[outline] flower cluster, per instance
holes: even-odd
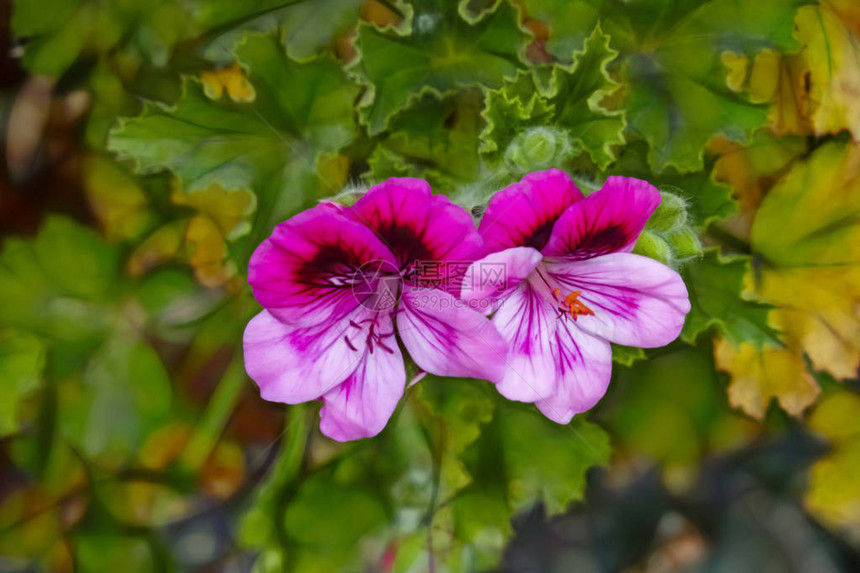
[[[477,230],[469,213],[443,196],[433,195],[426,181],[396,177],[373,187],[351,208],[325,202],[284,222],[257,248],[249,264],[249,282],[264,310],[249,323],[244,339],[246,369],[267,400],[291,403],[322,399],[320,431],[334,439],[344,441],[375,435],[383,429],[404,392],[406,377],[402,348],[421,370],[437,375],[488,379],[509,399],[534,403],[549,418],[561,424],[594,406],[607,390],[611,372],[611,343],[649,348],[665,345],[678,336],[690,306],[683,279],[667,265],[630,253],[647,220],[661,201],[659,192],[645,181],[611,176],[600,190],[585,198],[566,174],[556,169],[532,174],[494,195]]]

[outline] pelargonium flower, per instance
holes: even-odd
[[[585,198],[565,173],[556,169],[531,174],[496,194],[489,203],[479,228],[488,249],[496,252],[472,265],[467,274],[475,279],[462,285],[465,300],[492,299],[496,311],[492,320],[509,344],[506,370],[497,388],[508,399],[535,403],[544,415],[559,423],[568,423],[574,414],[591,409],[605,393],[610,380],[612,355],[610,342],[628,346],[659,347],[678,337],[691,304],[683,281],[675,271],[654,260],[631,253],[634,243],[662,198],[656,188],[641,180],[610,176],[601,189]],[[506,276],[481,273],[489,265],[504,265]]]
[[[501,379],[507,344],[484,315],[465,306],[444,286],[456,283],[470,263],[487,252],[469,214],[443,196],[432,196],[429,184],[419,179],[395,178],[373,187],[351,208],[325,202],[278,225],[254,253],[249,264],[249,284],[264,310],[250,321],[244,335],[245,368],[267,400],[293,404],[322,398],[320,429],[329,437],[342,441],[375,435],[383,429],[403,393],[406,380],[405,365],[396,334],[418,367],[438,375]]]

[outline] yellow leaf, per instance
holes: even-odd
[[[807,356],[815,369],[827,371],[837,379],[855,378],[860,364],[860,144],[830,142],[818,148],[806,161],[797,163],[770,190],[756,213],[751,232],[751,247],[759,263],[751,287],[757,297],[776,306],[770,315],[770,323],[782,332],[784,346],[757,352],[751,344],[735,348],[725,341],[719,341],[715,349],[717,366],[733,375],[729,390],[730,402],[755,417],[763,416],[772,397],[790,414],[799,415],[818,398],[819,388],[804,363]]]
[[[133,178],[115,163],[93,153],[85,160],[84,171],[84,186],[90,205],[101,224],[107,238],[126,239],[139,236],[151,222],[151,215],[146,195]]]
[[[235,265],[231,262],[226,260],[228,252],[224,237],[220,229],[212,219],[204,215],[198,215],[191,218],[186,231],[185,237],[189,250],[189,262],[194,269],[196,279],[206,286],[214,288],[227,283],[236,273]]]
[[[215,183],[206,189],[186,193],[175,179],[171,199],[175,204],[192,207],[200,213],[209,217],[218,227],[224,237],[229,240],[235,239],[247,233],[251,227],[248,218],[256,208],[256,196],[248,190],[227,190]]]
[[[796,165],[768,194],[757,214],[752,229],[752,249],[763,260],[755,289],[758,295],[779,308],[772,320],[784,331],[788,344],[807,354],[816,368],[826,370],[838,379],[855,378],[860,362],[860,145],[831,142],[817,149],[807,162]]]
[[[800,416],[806,408],[815,402],[820,391],[816,382],[806,371],[802,357],[788,348],[768,348],[760,350],[752,344],[744,343],[738,349],[725,339],[718,339],[715,344],[715,358],[717,367],[733,374],[728,390],[730,404],[759,419],[763,418],[771,399],[775,399],[784,410],[793,416]]]
[[[730,51],[726,51],[721,54],[721,61],[726,68],[726,82],[728,86],[733,92],[742,92],[746,83],[749,64],[749,60],[746,56],[737,54]]]
[[[840,391],[829,395],[816,407],[808,422],[809,429],[822,435],[837,445],[842,444],[860,437],[860,424],[856,424],[860,416],[860,396],[850,391]]]
[[[128,264],[129,272],[134,275],[139,275],[158,265],[171,261],[188,263],[194,270],[195,278],[202,284],[211,288],[226,286],[233,292],[242,287],[235,264],[230,260],[227,242],[246,234],[250,229],[249,217],[256,209],[256,196],[248,190],[228,191],[216,183],[200,191],[185,192],[175,180],[170,198],[174,204],[192,208],[197,213],[168,223],[153,233],[133,252]]]
[[[763,271],[758,289],[759,294],[780,307],[771,314],[771,322],[796,346],[806,353],[817,370],[826,370],[838,379],[855,378],[860,361],[860,316],[857,311],[860,298],[860,268],[814,267],[781,268],[776,267]]]
[[[855,140],[860,140],[860,46],[860,18],[855,0],[822,0],[820,6],[805,6],[800,8],[796,20],[796,37],[806,46],[805,55],[809,67],[810,91],[809,97],[814,108],[813,122],[816,135],[835,133],[845,129],[850,131]]]
[[[203,85],[204,92],[207,97],[214,100],[218,100],[222,97],[224,90],[224,86],[220,74],[218,70],[212,71],[207,71],[200,72],[200,78]]]
[[[327,153],[320,156],[317,166],[317,172],[320,178],[332,189],[341,189],[347,185],[348,181],[350,162],[349,158],[344,155]]]
[[[234,63],[227,67],[215,70],[204,71],[199,74],[206,96],[215,100],[220,99],[225,91],[232,101],[239,103],[250,103],[256,99],[256,92],[254,87],[245,75],[244,71],[238,64]]]
[[[809,428],[831,441],[833,451],[813,465],[809,475],[809,487],[804,499],[806,508],[828,526],[845,531],[855,541],[860,540],[860,425],[856,424],[860,416],[860,396],[848,391],[842,391],[827,396],[816,408],[810,418]]]
[[[837,14],[845,26],[851,29],[855,37],[860,36],[860,4],[855,0],[823,0],[823,4],[827,5],[833,12]]]
[[[778,135],[806,135],[811,132],[810,109],[805,82],[807,67],[804,57],[800,54],[782,54],[766,48],[756,56],[751,64],[746,56],[727,51],[722,54],[721,59],[726,69],[726,82],[729,88],[736,92],[748,92],[750,100],[755,103],[770,103],[769,117],[771,130]]]
[[[183,245],[184,235],[187,225],[187,219],[169,223],[158,229],[144,240],[131,255],[127,264],[129,273],[134,276],[140,276],[156,266],[171,260],[181,260],[180,251]]]
[[[234,442],[224,440],[219,442],[205,462],[200,472],[201,488],[210,496],[216,499],[227,499],[234,495],[244,482],[246,477],[246,470],[243,450]]]
[[[804,139],[796,137],[786,137],[778,138],[768,131],[758,131],[747,145],[742,145],[721,137],[713,139],[709,145],[709,150],[719,156],[713,167],[713,176],[716,181],[728,184],[735,192],[742,213],[750,214],[758,208],[765,194],[790,164],[806,151],[807,145]]]

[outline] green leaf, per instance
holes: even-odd
[[[114,533],[101,533],[93,531],[85,531],[73,537],[72,543],[74,547],[77,569],[84,573],[107,573],[121,569],[130,573],[154,573],[160,569],[159,559],[152,546],[144,537],[136,537]]]
[[[762,0],[751,6],[741,0],[681,0],[674,2],[603,3],[560,0],[526,0],[524,9],[549,24],[551,36],[546,46],[559,57],[566,58],[568,54],[558,50],[563,46],[576,45],[593,27],[598,15],[603,28],[612,39],[612,46],[622,54],[617,78],[627,86],[626,107],[630,133],[645,139],[650,145],[648,162],[657,172],[671,165],[682,172],[701,170],[705,146],[712,137],[722,135],[733,140],[743,140],[753,130],[767,123],[768,104],[754,104],[727,88],[721,54],[726,51],[751,57],[766,48],[782,51],[796,50],[798,46],[792,35],[796,10],[801,0]]]
[[[297,554],[294,558],[300,571],[339,571],[344,564],[354,561],[359,552],[356,546],[360,540],[380,529],[389,522],[385,509],[378,499],[369,492],[342,485],[319,476],[303,482],[295,497],[286,509],[284,517],[285,529],[297,546]]]
[[[480,160],[475,143],[481,124],[480,112],[481,104],[480,94],[475,90],[469,90],[441,99],[429,94],[421,97],[403,114],[397,116],[391,123],[390,134],[374,150],[368,161],[371,170],[365,176],[374,181],[380,181],[392,176],[407,176],[420,177],[429,181],[435,191],[449,193],[457,189],[462,182],[475,180],[479,176]]]
[[[488,91],[484,116],[488,123],[481,135],[482,150],[491,156],[507,151],[518,133],[530,127],[555,127],[564,133],[577,152],[585,151],[601,169],[605,169],[616,157],[614,148],[624,143],[625,118],[621,112],[608,110],[602,103],[605,98],[613,94],[621,86],[608,75],[607,67],[619,54],[609,46],[609,37],[597,26],[586,40],[581,50],[573,53],[573,63],[568,66],[555,64],[550,70],[523,74],[500,89]],[[533,168],[542,168],[550,165],[537,165]]]
[[[99,155],[88,156],[85,166],[84,182],[88,200],[91,207],[100,221],[106,235],[111,238],[128,239],[136,238],[151,224],[153,216],[149,208],[149,203],[144,190],[133,177],[114,162]]]
[[[500,89],[486,90],[485,105],[482,114],[486,124],[480,136],[480,151],[490,158],[498,158],[505,152],[511,141],[521,132],[523,127],[548,125],[553,122],[555,109],[548,101],[539,94],[534,82],[533,71],[520,71],[515,78],[505,83]]]
[[[537,501],[542,501],[550,514],[563,512],[571,502],[582,499],[585,489],[585,475],[589,468],[608,464],[610,451],[609,437],[600,427],[587,421],[583,416],[577,416],[570,424],[563,426],[552,422],[536,411],[511,405],[499,410],[498,421],[508,483],[507,491],[512,509],[518,511]]]
[[[694,467],[711,449],[736,446],[754,425],[740,415],[731,413],[714,371],[710,346],[699,348],[684,347],[678,350],[654,356],[632,368],[619,368],[613,381],[614,390],[611,399],[601,412],[609,430],[618,440],[616,451],[625,456],[645,456],[662,464],[665,469]]]
[[[330,45],[338,34],[342,34],[358,22],[358,15],[362,0],[306,0],[290,7],[284,14],[282,25],[283,39],[288,55],[299,60],[307,59],[314,56],[323,48]]]
[[[92,95],[92,104],[88,117],[85,137],[87,144],[98,149],[105,149],[109,132],[116,122],[118,117],[132,115],[140,112],[142,105],[139,99],[127,91],[122,78],[115,73],[109,61],[103,59],[93,70],[90,75],[88,88]]]
[[[601,10],[601,0],[524,0],[522,4],[529,20],[537,20],[549,27],[549,36],[545,43],[546,50],[560,60],[564,61],[568,59],[573,52],[580,49],[590,33],[598,23]]]
[[[436,494],[440,500],[448,499],[470,483],[472,478],[460,458],[465,450],[481,436],[482,429],[492,418],[495,402],[480,385],[471,380],[437,378],[433,376],[423,379],[414,399],[413,409],[425,435],[431,460],[439,468],[439,481]]]
[[[517,11],[508,0],[503,0],[488,10],[476,15],[470,15],[466,7],[467,1],[413,0],[410,4],[413,14],[404,29],[379,29],[369,24],[360,24],[356,44],[361,57],[351,70],[368,89],[360,103],[360,117],[372,136],[386,129],[391,117],[425,93],[441,96],[466,86],[500,87],[503,78],[514,76],[521,65],[520,58],[526,36],[519,26]]]
[[[681,336],[686,342],[694,342],[698,335],[711,327],[715,327],[737,347],[744,342],[753,344],[759,348],[779,343],[779,334],[767,323],[771,306],[744,298],[745,279],[750,270],[750,258],[741,256],[722,257],[717,249],[708,249],[704,256],[685,265],[683,275],[689,291],[692,308],[687,317]]]
[[[69,219],[58,217],[51,217],[45,222],[33,245],[34,253],[47,277],[66,294],[84,299],[97,301],[109,298],[115,290],[116,285],[115,276],[118,266],[118,254],[117,249],[107,244],[91,229],[79,225]]]
[[[227,3],[196,0],[193,8],[199,21],[205,26],[230,24],[229,30],[211,41],[205,52],[206,57],[215,61],[231,61],[231,48],[241,40],[245,31],[266,32],[280,31],[287,55],[297,60],[306,60],[312,58],[331,46],[338,35],[346,34],[358,21],[361,0],[280,0],[257,2]]]
[[[630,347],[612,344],[612,353],[613,361],[626,366],[630,366],[637,361],[645,358],[645,353],[642,348],[634,347]]]
[[[0,260],[0,296],[5,301],[0,307],[0,323],[67,340],[87,338],[104,330],[108,318],[103,308],[118,295],[118,250],[113,246],[105,244],[93,230],[81,226],[69,219],[52,215],[45,222],[35,240],[27,241],[11,238],[6,240]]]
[[[109,2],[94,0],[15,0],[12,24],[15,35],[27,38],[23,64],[34,73],[55,76],[61,75],[81,57],[88,55],[105,56],[118,49],[158,66],[165,66],[178,41],[193,31],[187,25],[187,16],[181,4],[175,0],[155,0],[145,3],[128,0],[116,0]]]
[[[629,23],[634,29],[633,34],[620,37],[617,47],[628,54],[622,78],[631,84],[627,106],[631,131],[645,138],[650,144],[649,162],[658,172],[670,164],[682,172],[702,169],[704,147],[713,136],[723,135],[732,140],[744,140],[749,132],[767,123],[768,105],[755,105],[731,92],[726,85],[720,55],[726,50],[751,56],[765,47],[787,52],[798,47],[792,36],[795,11],[800,2],[781,0],[756,1],[753,13],[742,0],[685,1],[684,10],[665,10],[664,6],[653,3],[631,12]],[[615,39],[614,29],[608,29]]]
[[[307,63],[298,63],[285,56],[276,36],[248,35],[235,52],[239,60],[249,71],[249,79],[256,92],[256,100],[246,104],[226,104],[208,99],[198,81],[186,80],[184,95],[176,107],[149,104],[140,116],[123,121],[111,134],[109,148],[123,157],[132,159],[140,173],[169,168],[181,179],[186,191],[198,191],[217,183],[227,190],[253,189],[258,197],[258,232],[266,232],[273,223],[291,214],[306,201],[338,189],[324,189],[326,184],[315,172],[317,162],[323,152],[333,151],[349,143],[357,134],[352,119],[353,102],[359,87],[349,84],[338,64],[329,58],[319,58]]]
[[[623,133],[626,123],[622,113],[609,110],[603,106],[603,100],[617,91],[620,85],[608,76],[607,68],[619,53],[610,47],[610,37],[597,26],[586,40],[583,49],[574,53],[571,66],[555,66],[549,78],[549,83],[541,92],[554,104],[557,124],[568,130],[572,138],[588,152],[594,162],[603,169],[616,157],[613,147],[625,143]]]
[[[0,391],[4,397],[0,404],[0,438],[16,432],[20,429],[20,422],[18,408],[21,402],[41,381],[45,363],[45,343],[39,338],[29,333],[12,330],[0,330]]]
[[[72,385],[61,403],[59,425],[64,436],[89,456],[117,460],[136,453],[150,433],[170,420],[172,395],[172,388],[168,375],[157,354],[145,343],[126,333],[114,333],[91,358],[83,375],[83,384],[72,391]]]
[[[232,0],[189,0],[190,11],[195,20],[207,29],[215,28],[237,22],[242,22],[277,12],[301,2],[301,0],[246,0],[242,2],[236,2]]]

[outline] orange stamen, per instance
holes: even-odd
[[[562,303],[574,320],[575,322],[579,315],[589,315],[594,316],[594,312],[581,301],[578,298],[582,291],[574,291],[565,297]],[[555,294],[558,294],[559,289],[555,288]]]

